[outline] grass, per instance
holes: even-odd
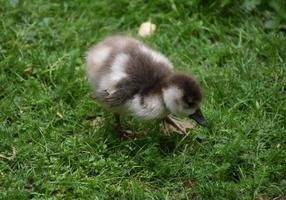
[[[147,3],[123,0],[117,1],[35,1],[1,0],[0,19],[0,152],[9,156],[15,146],[18,155],[12,160],[0,159],[0,199],[186,199],[261,199],[286,198],[286,64],[286,35],[281,26],[285,23],[284,12],[278,12],[282,5],[269,7],[255,6],[260,1],[245,1],[244,6],[249,6],[250,11],[227,1],[212,1],[215,3],[201,3],[197,1],[151,1]],[[126,117],[123,122],[130,127],[148,132],[146,136],[135,139],[121,140],[114,135],[112,127],[114,123],[112,116],[95,103],[91,97],[91,91],[84,72],[84,52],[94,43],[105,36],[117,33],[136,35],[139,25],[150,18],[158,26],[154,36],[144,39],[145,42],[169,56],[177,69],[194,74],[201,81],[205,95],[203,110],[211,125],[209,129],[197,127],[184,136],[175,135],[165,136],[160,132],[158,124],[154,122],[143,123],[135,119]],[[106,119],[102,127],[92,126],[92,119],[101,114]]]

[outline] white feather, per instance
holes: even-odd
[[[166,106],[170,111],[170,112],[174,113],[178,113],[178,114],[182,112],[183,108],[182,102],[183,92],[182,90],[175,86],[171,86],[163,90],[163,98]]]
[[[87,56],[86,59],[88,68],[97,68],[101,66],[106,60],[110,54],[111,50],[111,48],[107,46],[100,46],[102,47],[98,47],[94,48],[87,52]]]
[[[111,79],[114,81],[122,80],[121,79],[126,77],[127,76],[125,71],[127,62],[128,62],[129,57],[128,55],[124,53],[121,53],[116,56],[112,65],[111,66]]]
[[[96,84],[97,74],[97,73],[99,69],[104,63],[109,56],[111,51],[111,48],[107,46],[98,46],[94,48],[93,48],[87,52],[86,60],[87,66],[86,71],[87,69],[87,74],[90,80],[93,84],[94,85]]]
[[[191,108],[184,102],[183,97],[183,90],[178,88],[177,86],[171,86],[163,90],[163,97],[165,104],[167,108],[171,113],[178,114],[190,115],[194,113],[195,111],[196,110]]]
[[[140,118],[146,119],[150,119],[159,118],[165,115],[167,115],[166,109],[164,105],[163,101],[161,97],[157,95],[151,95],[144,98],[144,102],[142,105],[141,100],[141,96],[137,95],[133,98],[135,99],[129,100],[126,104],[126,105],[131,115],[136,116]]]
[[[126,66],[126,62],[127,64],[129,58],[127,54],[123,53],[117,54],[112,64],[111,65],[111,70],[110,74],[106,75],[105,77],[100,80],[99,85],[99,90],[108,90],[111,94],[113,91],[114,87],[118,81],[128,76],[127,75],[125,71]]]

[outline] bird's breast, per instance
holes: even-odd
[[[164,105],[162,97],[159,95],[151,95],[147,96],[135,95],[134,98],[127,101],[126,106],[130,115],[134,116],[139,118],[148,119],[160,118],[166,115],[166,109]]]

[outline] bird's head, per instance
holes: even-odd
[[[186,115],[195,120],[199,124],[206,127],[208,123],[204,117],[200,109],[200,105],[202,101],[202,91],[199,84],[197,80],[191,76],[181,73],[176,73],[169,78],[166,85],[163,89],[163,96],[164,102],[167,108],[171,113],[175,114]]]

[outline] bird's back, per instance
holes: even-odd
[[[150,48],[139,41],[127,36],[112,36],[100,42],[88,51],[86,60],[87,64],[87,73],[91,82],[94,87],[95,93],[99,99],[108,103],[108,99],[105,99],[107,94],[108,95],[116,93],[116,101],[112,102],[112,98],[109,102],[113,103],[119,104],[133,97],[137,94],[144,95],[159,92],[162,86],[163,80],[171,74],[173,70],[173,67],[169,60],[162,54]]]

